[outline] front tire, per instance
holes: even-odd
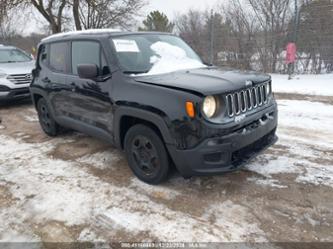
[[[38,101],[37,106],[37,110],[39,121],[40,124],[44,132],[48,135],[52,137],[55,137],[58,133],[59,127],[55,121],[50,111],[46,101],[44,98],[42,98]]]
[[[124,145],[125,149],[126,156],[130,167],[135,175],[141,180],[149,184],[158,184],[166,180],[168,176],[169,168],[169,158],[166,149],[162,140],[156,133],[153,129],[144,125],[139,124],[134,126],[130,128],[125,137]]]

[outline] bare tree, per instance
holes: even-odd
[[[331,72],[333,69],[333,20],[332,16],[333,10],[333,0],[324,0],[318,1],[308,0],[301,6],[300,13],[301,18],[300,18],[298,46],[300,52],[308,56],[305,66],[305,70],[307,70],[311,73],[321,73],[322,71]]]
[[[247,0],[252,8],[259,23],[260,27],[261,34],[257,34],[257,45],[257,49],[260,54],[264,71],[271,72],[275,72],[278,58],[278,56],[284,48],[285,41],[286,35],[288,31],[288,24],[291,16],[290,5],[290,0]],[[258,38],[261,36],[262,38],[261,42]]]
[[[126,28],[130,27],[134,22],[134,17],[137,16],[140,10],[146,4],[145,0],[79,0],[73,0],[72,4],[73,12],[73,17],[76,29],[79,30],[84,29],[117,27],[115,26]]]
[[[16,35],[16,31],[13,27],[13,20],[9,17],[4,17],[3,16],[2,21],[0,24],[0,43],[8,43],[6,42],[12,38],[12,37]]]
[[[15,36],[17,32],[17,28],[14,24],[16,20],[14,16],[15,7],[18,1],[14,0],[15,1],[4,0],[0,0],[0,42],[4,42],[5,43],[10,40],[13,36]]]
[[[209,39],[207,30],[205,26],[205,18],[204,13],[199,11],[189,10],[187,13],[176,17],[175,23],[178,33],[205,61],[208,61],[207,46]]]
[[[8,16],[9,12],[13,7],[17,6],[18,3],[22,1],[19,0],[0,0],[0,25]]]
[[[222,65],[233,66],[248,69],[250,66],[250,60],[253,53],[253,30],[251,17],[247,18],[246,14],[239,7],[236,1],[235,4],[228,6],[228,8],[218,7],[213,12],[209,11],[200,12],[191,10],[187,13],[176,18],[176,26],[180,36],[189,43],[196,52],[206,61],[213,59],[212,62],[217,65]],[[211,46],[213,51],[212,58],[210,58]]]
[[[5,5],[4,10],[8,11],[14,8],[23,8],[21,9],[31,8],[31,7],[39,12],[49,25],[53,33],[58,33],[63,31],[63,24],[69,19],[65,15],[65,8],[70,5],[68,0],[16,0],[12,1],[6,0],[0,0],[3,1]]]
[[[0,23],[1,25],[7,13],[6,1],[4,0],[0,0]]]
[[[255,39],[255,35],[258,31],[258,26],[253,14],[244,9],[244,7],[239,0],[232,0],[228,6],[222,7],[222,12],[225,17],[225,21],[229,26],[229,33],[224,33],[228,38],[225,47],[227,60],[229,65],[239,68],[247,69],[251,69],[251,60],[256,51],[255,50],[255,46],[256,42]]]
[[[66,25],[70,23],[74,23],[76,30],[96,28],[104,28],[118,26],[126,28],[134,23],[133,18],[138,15],[140,9],[146,4],[145,0],[16,0],[12,1],[6,0],[0,0],[1,4],[0,13],[4,13],[9,9],[16,7],[27,8],[32,7],[32,9],[37,10],[49,25],[53,33],[58,33],[64,31]]]
[[[288,32],[288,25],[292,16],[290,9],[290,0],[231,0],[218,8],[214,8],[212,15],[209,11],[203,12],[191,11],[177,18],[176,25],[181,36],[185,40],[206,60],[209,53],[209,44],[213,45],[213,59],[214,64],[231,66],[244,69],[252,69],[261,70],[267,72],[275,72],[282,52],[284,50]]]
[[[31,3],[39,12],[45,19],[49,24],[53,33],[57,33],[62,32],[63,24],[65,18],[64,16],[64,12],[65,8],[68,3],[67,0],[50,0],[46,1],[42,0],[28,0],[27,3]]]
[[[8,10],[14,5],[14,6],[16,5],[18,1],[16,0],[0,0],[0,18],[4,17],[5,16],[6,16]],[[1,22],[1,18],[0,20]]]
[[[79,12],[80,6],[80,0],[73,0],[73,4],[72,9],[73,13],[73,17],[76,30],[82,30],[82,27],[80,17],[80,10]]]

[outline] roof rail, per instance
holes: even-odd
[[[52,35],[49,36],[43,39],[42,40],[42,41],[46,41],[50,39],[57,38],[65,37],[71,35],[89,34],[95,34],[117,32],[121,32],[121,30],[117,29],[89,29],[87,30],[77,31],[73,31],[61,33],[56,34]]]

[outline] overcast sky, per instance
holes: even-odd
[[[222,2],[224,1],[222,0],[152,0],[148,1],[150,2],[149,6],[145,8],[145,14],[146,14],[153,10],[158,10],[163,12],[171,19],[173,18],[176,13],[183,13],[187,11],[189,9],[197,9],[204,10],[212,7],[215,3]]]

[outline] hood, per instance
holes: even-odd
[[[210,95],[225,92],[232,92],[247,87],[246,81],[251,81],[255,84],[261,83],[270,80],[271,76],[250,71],[226,70],[213,67],[187,70],[158,75],[153,75],[135,76],[135,81],[139,82],[151,84],[194,92],[204,95]]]
[[[35,66],[35,62],[33,59],[32,61],[26,62],[8,63],[0,63],[0,72],[3,72],[9,75],[16,74],[26,74],[31,73]]]

